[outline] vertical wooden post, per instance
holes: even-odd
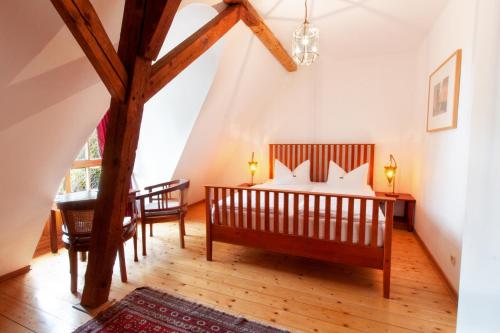
[[[211,229],[212,221],[211,212],[212,198],[211,194],[212,192],[210,187],[205,187],[205,202],[206,210],[205,215],[206,213],[206,257],[207,261],[212,261],[212,246]],[[234,207],[234,200],[231,204],[231,207]],[[234,225],[234,223],[231,224]],[[233,197],[232,200],[234,199]]]
[[[391,266],[392,242],[393,223],[394,207],[394,200],[386,202],[386,206],[385,217],[386,217],[385,224],[384,247],[383,277],[383,290],[384,298],[390,298],[390,288]]]
[[[113,268],[119,244],[122,240],[122,223],[125,213],[139,135],[144,103],[144,90],[151,71],[151,61],[142,57],[140,53],[143,31],[147,29],[145,8],[154,8],[146,6],[147,0],[126,0],[125,5],[118,54],[128,73],[129,81],[127,86],[125,102],[121,103],[118,99],[112,98],[110,109],[110,121],[108,126],[102,164],[102,174],[100,182],[98,198],[95,210],[89,258],[81,304],[85,306],[96,307],[107,301],[111,285]]]
[[[57,230],[57,224],[56,211],[55,209],[51,209],[50,216],[50,244],[51,252],[53,253],[57,253],[58,251]]]

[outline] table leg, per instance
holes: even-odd
[[[408,226],[408,231],[412,232],[414,230],[415,216],[415,202],[409,201],[407,204],[406,210]]]
[[[50,216],[50,244],[51,252],[53,253],[58,253],[57,234],[56,213],[56,209],[51,209]]]

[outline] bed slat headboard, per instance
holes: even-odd
[[[310,160],[311,164],[311,181],[318,182],[323,182],[327,181],[329,161],[332,160],[348,172],[368,162],[369,164],[368,184],[373,187],[373,177],[375,148],[375,144],[269,144],[269,175],[272,180],[274,173],[274,160],[277,159],[292,170],[305,160]]]

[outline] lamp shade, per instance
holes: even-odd
[[[396,167],[390,166],[385,166],[384,168],[384,172],[387,179],[390,185],[393,181],[396,173]]]
[[[257,171],[258,162],[256,161],[250,161],[249,163],[248,161],[250,172],[255,173],[256,169]]]
[[[253,184],[254,176],[258,166],[258,162],[254,160],[254,152],[252,152],[252,156],[250,161],[248,163],[249,168],[251,175],[251,184]]]
[[[395,183],[396,179],[397,164],[395,159],[393,155],[391,153],[388,164],[384,167],[384,173],[388,181],[389,185],[392,185],[392,193],[389,193],[385,195],[396,197],[399,195],[395,193]]]
[[[294,60],[298,65],[307,66],[311,65],[317,58],[319,54],[319,30],[315,26],[311,24],[307,20],[302,24],[295,30],[293,34],[292,45],[292,56]]]

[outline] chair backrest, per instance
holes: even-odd
[[[63,222],[65,226],[70,237],[75,237],[88,235],[91,234],[96,200],[87,200],[85,201],[81,201],[67,202],[58,206],[61,212]]]
[[[174,180],[167,182],[146,187],[145,186],[145,190],[152,194],[147,197],[148,202],[157,202],[157,207],[151,210],[158,210],[181,207],[183,209],[187,209],[188,203],[187,196],[188,198],[188,191],[190,183],[189,180],[180,179],[178,180]]]

